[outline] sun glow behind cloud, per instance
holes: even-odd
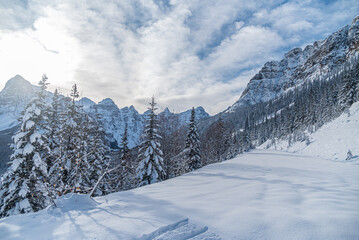
[[[83,95],[97,101],[107,97],[111,98],[121,107],[134,104],[139,111],[144,111],[149,98],[155,93],[160,106],[182,111],[193,106],[202,105],[212,114],[219,112],[237,100],[249,80],[267,60],[280,59],[284,52],[291,48],[304,45],[323,38],[328,34],[349,23],[359,9],[355,1],[310,2],[270,1],[271,2],[234,0],[228,1],[199,1],[195,0],[179,1],[140,0],[126,1],[109,0],[105,3],[97,1],[40,1],[18,1],[0,4],[0,13],[8,19],[0,24],[0,88],[13,76],[19,73],[36,85],[43,73],[47,73],[53,87],[60,87],[65,95],[73,83],[77,83]]]

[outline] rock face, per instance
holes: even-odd
[[[261,70],[252,78],[243,92],[239,100],[229,108],[226,112],[230,112],[234,111],[243,105],[254,104],[260,102],[265,102],[278,96],[288,89],[314,79],[320,76],[323,76],[330,71],[340,66],[359,52],[359,16],[352,21],[351,25],[347,26],[332,34],[324,40],[315,42],[313,45],[308,45],[303,50],[300,48],[295,48],[285,54],[281,61],[273,61],[267,62]]]
[[[90,113],[90,115],[97,113],[99,117],[99,121],[103,126],[108,137],[110,141],[117,145],[120,143],[124,132],[125,127],[126,123],[128,128],[128,133],[129,147],[131,148],[137,146],[139,143],[140,138],[144,125],[144,119],[142,115],[138,113],[136,109],[132,106],[119,109],[117,105],[110,99],[106,98],[97,104],[93,104],[90,108],[83,108]]]
[[[167,107],[164,111],[158,114],[160,118],[176,118],[176,122],[179,122],[180,126],[177,127],[180,127],[188,123],[190,119],[192,110],[190,109],[181,113],[176,114],[171,112],[170,112],[168,108]],[[195,108],[196,116],[196,120],[199,121],[203,119],[209,118],[210,116],[205,110],[202,106],[198,106],[200,107]]]
[[[96,113],[100,116],[99,120],[102,124],[109,139],[113,144],[113,146],[120,144],[124,132],[125,126],[127,123],[128,131],[129,148],[138,147],[145,124],[147,112],[140,114],[133,106],[121,108],[121,110],[111,99],[107,98],[97,104],[93,104],[88,108],[83,108],[92,115]],[[178,114],[171,113],[167,107],[164,111],[158,114],[161,124],[166,124],[169,122],[176,122],[176,129],[178,129],[189,122],[191,110],[186,111]],[[196,109],[197,117],[196,115],[197,120],[208,118],[209,114],[201,107],[197,107]],[[85,102],[88,103],[87,99]],[[82,102],[81,98],[80,102]]]

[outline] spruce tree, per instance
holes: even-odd
[[[243,130],[241,133],[241,148],[240,152],[248,151],[249,149],[253,148],[251,139],[249,133],[250,132],[249,117],[246,120],[244,129]]]
[[[121,140],[120,147],[121,160],[124,161],[129,160],[131,156],[129,147],[128,146],[128,127],[126,122],[124,132]]]
[[[105,135],[103,128],[99,125],[98,120],[90,119],[90,117],[88,122],[89,126],[89,131],[82,135],[85,137],[84,141],[88,140],[87,141],[87,148],[85,149],[85,153],[87,157],[87,165],[83,169],[83,174],[82,178],[87,179],[85,187],[88,189],[92,189],[96,183],[103,173],[107,171],[109,167],[110,158],[109,153],[109,148],[106,144]],[[96,190],[94,194],[98,195],[102,195],[109,194],[112,189],[109,182],[109,177],[106,175]],[[88,191],[85,192],[88,193]]]
[[[356,99],[356,92],[357,82],[353,75],[353,70],[346,70],[344,73],[344,75],[342,81],[342,86],[339,94],[341,107],[342,107],[342,110],[349,108],[355,101]]]
[[[78,181],[81,181],[80,176],[76,176],[84,164],[86,164],[86,157],[84,150],[86,142],[83,141],[84,137],[83,132],[87,126],[84,123],[84,115],[79,106],[75,104],[75,102],[79,96],[76,83],[72,88],[70,96],[72,98],[65,98],[64,101],[65,108],[60,130],[61,148],[61,153],[54,164],[51,170],[52,175],[51,180],[54,187],[59,195],[65,194],[72,191],[80,191],[81,185]]]
[[[57,89],[56,89],[53,94],[51,106],[48,110],[49,120],[49,137],[48,135],[49,147],[50,149],[52,154],[50,158],[49,158],[47,162],[48,166],[48,169],[51,170],[52,166],[56,161],[56,160],[60,155],[61,151],[60,146],[61,148],[60,142],[61,144],[60,134],[61,124],[61,120],[63,116],[62,112],[63,110],[62,98],[59,93]]]
[[[238,139],[236,131],[234,134],[233,132],[229,141],[228,151],[227,152],[226,159],[230,159],[235,157],[239,152],[239,146]]]
[[[21,125],[20,129],[13,137],[14,142],[12,146],[14,152],[11,156],[11,165],[4,175],[2,179],[0,190],[0,217],[31,212],[35,212],[44,208],[49,204],[49,197],[46,184],[47,170],[46,158],[49,154],[48,140],[47,136],[48,130],[48,120],[46,112],[47,108],[46,99],[47,78],[44,74],[39,84],[41,88],[36,97],[26,106],[21,119]]]
[[[158,125],[157,115],[155,114],[156,106],[153,96],[151,101],[144,131],[144,133],[142,136],[143,140],[140,145],[138,159],[139,157],[139,164],[136,170],[138,181],[139,179],[139,186],[147,185],[161,181],[163,181],[166,177],[162,155],[163,155],[161,148],[160,141],[161,137],[158,133],[159,123]]]
[[[131,188],[132,176],[134,172],[132,171],[134,170],[132,164],[131,154],[130,150],[128,146],[128,129],[127,124],[126,122],[124,132],[121,140],[119,152],[120,154],[120,168],[118,172],[118,182],[116,188],[122,190],[126,190]]]
[[[188,170],[191,171],[198,169],[202,166],[200,151],[200,140],[199,135],[197,129],[195,117],[195,110],[196,109],[192,108],[190,120],[189,124],[189,128],[186,139],[186,146],[185,150],[184,150],[187,156],[188,166]]]

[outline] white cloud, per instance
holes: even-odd
[[[73,83],[77,83],[83,95],[97,101],[109,96],[121,107],[134,104],[137,109],[144,111],[149,99],[154,93],[160,106],[183,111],[193,106],[203,105],[211,114],[221,111],[237,100],[249,80],[267,60],[279,59],[285,49],[302,45],[312,39],[321,38],[323,34],[334,31],[350,21],[358,7],[347,7],[355,1],[339,1],[331,4],[290,1],[283,4],[279,1],[256,1],[232,0],[228,1],[172,0],[168,2],[145,0],[120,1],[110,0],[105,3],[100,1],[29,0],[26,7],[15,3],[0,7],[0,13],[6,13],[8,21],[0,23],[0,62],[2,69],[0,76],[0,87],[4,85],[6,80],[16,74],[21,74],[35,84],[43,73],[47,73],[52,84],[68,90]]]

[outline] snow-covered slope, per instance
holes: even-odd
[[[319,156],[323,158],[332,159],[343,161],[347,158],[347,153],[349,149],[354,157],[353,161],[359,161],[359,102],[352,104],[350,109],[339,117],[321,127],[318,131],[312,134],[307,133],[309,137],[310,143],[308,146],[306,141],[302,142],[296,142],[289,146],[288,145],[288,141],[282,141],[270,147],[272,149],[284,150],[286,151],[309,155]],[[263,144],[260,148],[267,148],[268,142]]]
[[[222,163],[210,165],[191,173],[163,182],[128,191],[112,194],[105,197],[95,198],[95,202],[87,199],[83,196],[58,200],[58,208],[51,207],[38,213],[14,216],[0,220],[1,239],[137,239],[145,234],[155,235],[156,231],[166,235],[178,234],[166,239],[187,239],[177,237],[190,229],[207,229],[213,238],[202,238],[196,237],[188,239],[214,239],[217,235],[222,239],[271,240],[306,239],[329,240],[359,239],[359,191],[358,187],[359,166],[352,162],[340,162],[274,151],[256,150]],[[190,226],[181,229],[176,227],[188,218]],[[152,239],[144,237],[139,239]]]
[[[228,109],[227,112],[233,112],[241,106],[248,104],[254,104],[260,102],[265,102],[278,96],[284,92],[289,88],[302,84],[303,82],[313,80],[319,76],[324,75],[330,71],[337,68],[359,52],[359,16],[356,16],[350,25],[344,27],[338,31],[332,34],[324,40],[315,42],[313,45],[307,45],[304,49],[296,48],[288,52],[281,61],[273,61],[267,62],[261,70],[252,78],[243,92],[241,98]]]

